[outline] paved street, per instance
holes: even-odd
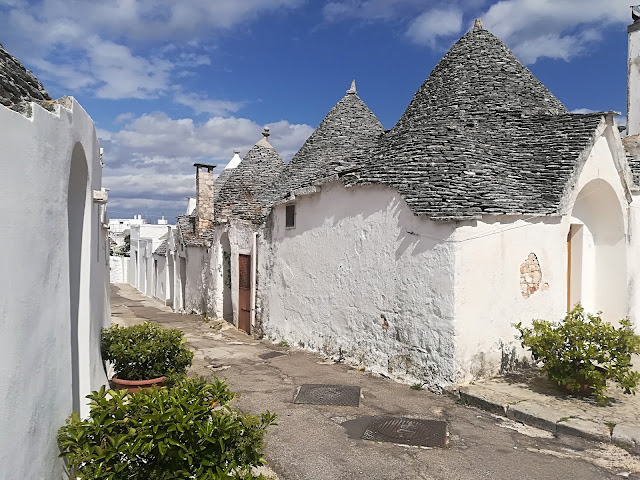
[[[112,285],[112,318],[119,323],[127,325],[148,320],[169,328],[181,328],[196,356],[190,374],[227,378],[232,390],[242,393],[236,404],[239,408],[256,413],[267,409],[279,415],[278,426],[271,427],[267,439],[267,461],[281,480],[378,479],[603,479],[640,478],[640,459],[611,444],[592,442],[571,436],[555,437],[548,432],[529,427],[462,404],[452,397],[411,390],[408,386],[340,364],[336,364],[318,355],[253,339],[223,322],[204,322],[200,316],[175,314],[155,301],[144,297],[127,284]],[[447,420],[450,433],[450,449],[428,449],[362,440],[363,424],[362,417],[379,415]],[[322,406],[293,403],[297,388],[304,384],[325,384],[360,385],[362,394],[359,407]],[[274,350],[285,354],[264,360],[258,356]]]

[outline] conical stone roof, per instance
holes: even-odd
[[[23,102],[51,100],[51,96],[47,92],[43,86],[33,74],[29,71],[14,57],[7,52],[0,43],[0,104],[10,107]]]
[[[214,214],[216,219],[229,216],[237,216],[244,219],[254,221],[260,221],[263,215],[262,210],[263,205],[259,199],[259,194],[274,183],[285,167],[283,160],[268,141],[269,129],[265,128],[262,139],[251,148],[222,187],[214,205]]]
[[[289,196],[291,191],[309,186],[344,169],[350,168],[367,152],[373,147],[384,130],[378,119],[357,94],[354,81],[349,91],[328,113],[320,124],[294,156],[274,186],[268,193],[271,201],[277,201]]]
[[[393,129],[383,135],[369,154],[369,160],[343,176],[345,185],[385,184],[396,188],[415,214],[443,220],[470,218],[499,214],[532,214],[547,215],[559,213],[565,188],[575,172],[580,160],[592,145],[596,131],[602,124],[604,114],[573,115],[521,64],[501,41],[476,23],[475,27],[460,39],[440,62],[417,92],[409,106]]]
[[[444,118],[472,116],[511,112],[530,115],[539,114],[556,114],[569,113],[564,106],[525,66],[520,63],[504,43],[488,31],[483,28],[478,20],[474,27],[458,41],[440,61],[420,88],[394,129],[399,130],[423,126],[435,118]]]

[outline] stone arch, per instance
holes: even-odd
[[[84,149],[80,143],[76,143],[73,150],[70,165],[67,202],[68,226],[69,288],[71,369],[72,401],[73,410],[79,412],[82,407],[82,392],[86,392],[83,371],[89,361],[87,349],[89,342],[89,308],[90,232],[91,202],[88,167]]]
[[[580,190],[572,210],[572,223],[568,236],[569,265],[568,270],[568,303],[571,308],[578,301],[590,312],[602,311],[605,319],[613,321],[626,317],[628,308],[625,221],[622,207],[613,187],[603,179],[593,179]]]

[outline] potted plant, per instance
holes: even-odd
[[[631,356],[640,352],[640,336],[635,334],[631,322],[627,319],[621,320],[619,329],[601,319],[601,312],[595,315],[586,313],[579,303],[559,323],[534,319],[531,328],[525,327],[520,322],[514,326],[521,332],[519,338],[523,347],[530,349],[536,362],[540,362],[549,379],[569,392],[582,395],[592,395],[601,404],[607,404],[608,398],[605,394],[607,379],[615,380],[626,394],[635,393],[640,374],[632,370]]]
[[[181,331],[177,329],[166,330],[154,324],[147,322],[129,327],[121,327],[114,325],[102,331],[102,337],[101,346],[103,359],[112,362],[116,375],[111,379],[119,390],[125,388],[135,392],[140,388],[162,384],[169,375],[173,377],[183,375],[191,364],[193,353],[184,345],[186,341]]]
[[[264,477],[253,473],[253,468],[264,464],[262,453],[266,428],[274,423],[276,416],[267,411],[259,416],[243,413],[231,408],[229,404],[235,396],[223,381],[215,378],[211,384],[199,379],[181,379],[170,389],[163,387],[146,392],[108,391],[103,388],[87,397],[92,400],[89,418],[81,419],[75,412],[57,434],[62,456],[67,460],[67,467],[72,478],[99,480],[241,479],[246,480]]]

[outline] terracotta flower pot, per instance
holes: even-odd
[[[145,380],[127,380],[119,379],[113,375],[112,380],[115,385],[116,389],[121,390],[126,389],[130,392],[137,392],[143,389],[149,388],[155,386],[160,387],[164,385],[164,381],[166,380],[166,376],[158,377],[153,379]]]

